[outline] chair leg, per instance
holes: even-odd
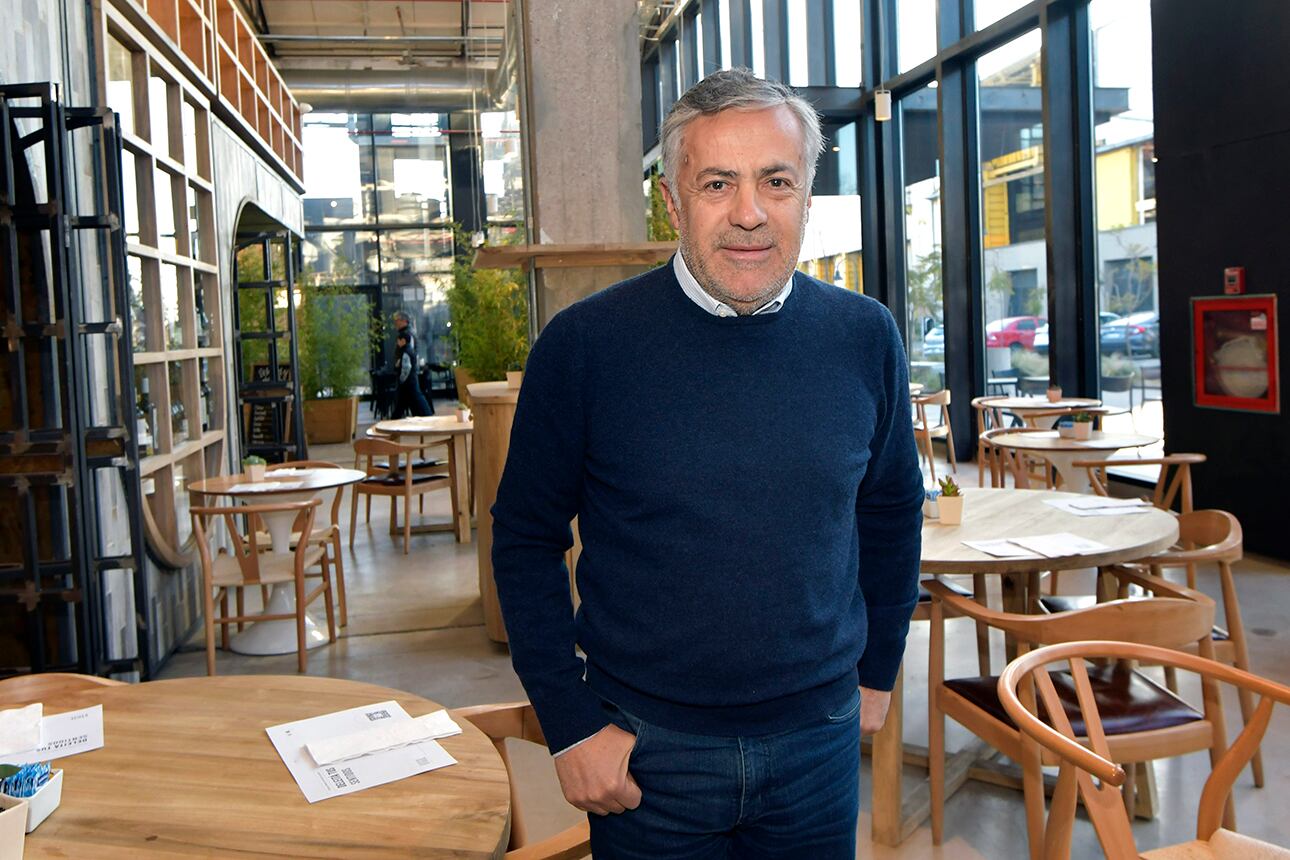
[[[306,612],[304,578],[299,571],[295,579],[296,601],[296,624],[298,655],[298,673],[305,674],[307,659],[306,636]]]
[[[933,701],[929,711],[928,754],[930,794],[931,796],[930,815],[933,845],[941,845],[943,840],[945,792],[945,751],[944,736],[945,730],[944,715],[938,704]],[[932,697],[935,698],[937,691],[932,689]]]
[[[353,550],[356,528],[358,499],[359,493],[356,487],[352,497],[349,538],[349,548]],[[371,495],[366,493],[369,505],[369,523],[370,521],[370,503]]]
[[[245,617],[244,600],[244,589],[238,588],[235,595],[235,604],[238,617]],[[239,633],[243,631],[245,624],[240,621],[237,624],[237,629]]]
[[[342,628],[347,626],[347,614],[346,589],[344,575],[343,559],[340,549],[339,533],[335,532],[331,539],[330,544],[334,559],[334,566],[336,577],[337,598],[339,609],[340,624]]]
[[[227,652],[230,647],[230,636],[228,628],[229,624],[221,624],[221,648]],[[220,605],[221,615],[226,618],[229,614],[228,592],[227,589],[221,594]],[[238,589],[239,595],[242,589]]]
[[[403,551],[404,555],[409,555],[410,537],[410,521],[411,499],[410,495],[405,497],[405,512],[403,528]]]
[[[1226,622],[1233,649],[1235,667],[1244,671],[1250,671],[1246,638],[1232,571],[1229,562],[1220,562],[1220,576]],[[1254,713],[1254,702],[1252,690],[1242,687],[1237,690],[1244,725],[1248,724]],[[1264,778],[1262,757],[1260,748],[1255,751],[1251,761],[1255,787],[1264,787]],[[1194,571],[1189,569],[1189,575],[1194,575]]]
[[[991,675],[991,670],[989,626],[986,622],[976,621],[976,631],[979,671],[980,677],[987,677]],[[973,582],[974,600],[983,607],[988,608],[986,585],[986,576],[982,574],[973,574]]]
[[[367,494],[366,504],[366,508],[365,521],[370,524],[371,518],[372,494]]]
[[[330,575],[331,569],[325,549],[321,563],[323,575],[324,602],[328,628],[329,642],[334,643],[336,639],[336,623]]]
[[[206,621],[205,636],[207,671],[208,676],[215,676],[215,630],[214,599],[213,592],[210,586],[204,583],[204,608],[206,615]]]
[[[1030,860],[1042,860],[1045,823],[1045,793],[1038,744],[1023,737],[1022,744],[1023,789]]]

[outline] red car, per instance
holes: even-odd
[[[1033,349],[1036,330],[1047,323],[1045,318],[1034,316],[1016,316],[993,321],[986,325],[986,347],[1006,347],[1016,349]]]

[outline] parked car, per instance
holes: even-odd
[[[1016,316],[993,321],[986,325],[986,347],[1006,347],[1014,349],[1033,349],[1036,330],[1047,323],[1045,318],[1034,316]]]
[[[924,357],[943,357],[944,353],[944,329],[943,325],[938,325],[928,330],[923,337],[923,353]]]
[[[1033,349],[1040,354],[1046,354],[1048,349],[1049,341],[1049,325],[1046,323],[1036,330],[1033,345]],[[1103,311],[1099,313],[1099,325],[1104,326],[1112,322],[1121,318],[1119,314],[1107,311]]]
[[[1130,356],[1155,357],[1159,355],[1159,321],[1158,312],[1148,311],[1132,314],[1102,325],[1100,329],[1100,349],[1102,353],[1122,353]]]

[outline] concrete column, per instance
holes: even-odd
[[[525,89],[524,126],[527,168],[525,178],[530,194],[530,242],[563,244],[644,242],[646,238],[642,159],[640,51],[635,0],[527,0],[522,4]],[[538,270],[536,320],[541,328],[556,312],[581,298],[641,271],[639,266]]]

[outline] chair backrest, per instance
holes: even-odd
[[[244,583],[255,584],[260,582],[260,554],[257,530],[253,527],[246,530],[245,537],[238,527],[237,518],[244,516],[254,519],[268,513],[297,512],[296,522],[302,534],[308,534],[312,529],[316,511],[321,504],[321,499],[315,498],[306,501],[190,508],[193,529],[204,570],[212,571],[214,564],[209,537],[211,519],[222,517],[233,547],[231,554],[239,565]],[[310,545],[308,540],[299,540],[294,551],[295,561],[298,572],[303,570],[303,561]],[[222,547],[220,553],[226,552]]]
[[[942,603],[954,613],[974,618],[1013,636],[1021,646],[1043,645],[1100,638],[1171,648],[1199,643],[1203,654],[1208,652],[1215,611],[1215,602],[1204,594],[1133,569],[1116,568],[1112,571],[1124,583],[1135,583],[1156,596],[1152,599],[1123,599],[1099,603],[1087,608],[1049,614],[1021,614],[993,610],[955,592],[936,580],[922,584],[933,596],[933,621],[938,603]]]
[[[979,435],[978,440],[991,473],[991,486],[998,488],[1006,486],[1006,475],[1012,473],[1016,487],[1022,489],[1031,488],[1031,476],[1026,467],[1024,453],[1016,449],[993,444],[991,439],[1002,434],[1048,432],[1040,428],[1029,427],[1015,428],[1005,428],[1001,427],[985,431]]]
[[[266,473],[285,468],[336,469],[343,468],[336,464],[328,461],[314,460],[296,460],[270,465],[266,468]],[[332,502],[330,516],[330,524],[339,526],[340,521],[340,507],[343,495],[343,487],[338,487],[332,493]],[[301,525],[298,521],[293,527],[293,531],[301,531]]]
[[[107,686],[122,686],[124,682],[97,676],[73,673],[51,672],[17,676],[0,680],[0,702],[11,703],[40,701],[46,697],[65,693]]]
[[[978,437],[989,430],[1002,428],[1004,424],[1002,409],[992,404],[1009,398],[1002,395],[994,395],[990,396],[979,396],[972,399],[971,404],[975,414],[977,433]]]
[[[1041,426],[1039,422],[1054,419],[1051,424],[1054,424],[1062,418],[1081,413],[1087,413],[1093,418],[1095,429],[1100,429],[1103,416],[1111,410],[1101,407],[1073,406],[1028,410],[1021,413],[1022,420],[1027,427],[1038,427],[1042,429],[1048,429],[1053,425]]]
[[[512,765],[504,742],[509,737],[546,746],[546,740],[532,706],[525,702],[476,706],[453,710],[453,716],[465,719],[481,730],[493,742],[509,773]],[[537,843],[528,843],[526,824],[522,816],[513,814],[508,857],[522,857],[526,860],[573,860],[587,856],[590,852],[589,827],[585,821]],[[520,810],[514,775],[510,781],[513,813]]]
[[[405,472],[405,480],[410,482],[412,477],[414,455],[420,450],[420,446],[404,444],[391,439],[374,437],[356,440],[354,446],[356,457],[356,467],[365,471],[370,475],[388,474],[390,470],[378,469],[374,466],[377,457],[388,458],[392,466],[396,458],[402,458],[399,470]]]
[[[1178,453],[1155,458],[1141,458],[1093,461],[1074,461],[1073,466],[1086,468],[1094,493],[1104,496],[1109,495],[1106,467],[1156,465],[1161,469],[1151,497],[1153,505],[1164,510],[1173,510],[1176,501],[1182,514],[1193,511],[1193,493],[1190,466],[1206,462],[1206,455],[1197,453]]]
[[[1207,683],[1222,682],[1259,695],[1260,700],[1242,732],[1218,759],[1202,789],[1197,814],[1197,839],[1208,840],[1219,828],[1234,781],[1254,755],[1266,731],[1275,704],[1290,705],[1290,688],[1241,670],[1208,659],[1168,649],[1132,643],[1099,640],[1066,643],[1044,647],[1021,656],[1008,665],[998,683],[1000,702],[1021,732],[1060,758],[1061,767],[1045,831],[1043,856],[1049,860],[1068,860],[1077,798],[1083,800],[1108,860],[1135,860],[1139,857],[1125,806],[1117,787],[1125,783],[1125,770],[1110,760],[1109,749],[1084,661],[1107,659],[1135,661],[1198,673]],[[1051,665],[1067,661],[1087,734],[1087,746],[1078,742],[1049,675]],[[1020,694],[1032,682],[1052,719],[1051,726],[1040,720],[1026,707]],[[1215,736],[1214,743],[1221,746],[1225,739]]]

